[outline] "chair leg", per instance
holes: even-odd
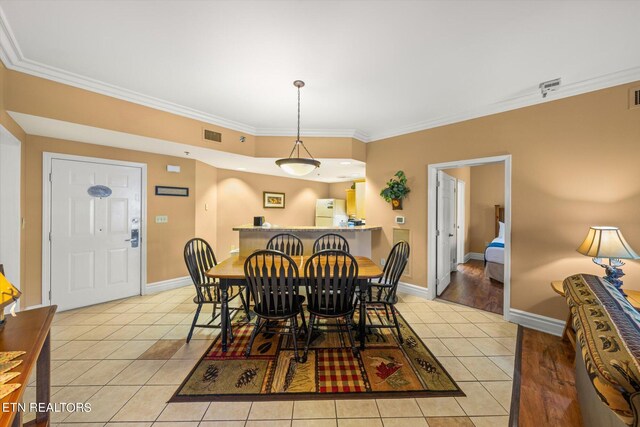
[[[309,332],[306,321],[304,313],[304,308],[301,307],[300,311],[300,315],[302,320],[302,328],[301,332],[305,334],[308,334]]]
[[[305,363],[307,361],[307,357],[310,344],[316,317],[314,314],[310,314],[310,318],[309,323],[307,337],[304,350],[302,360],[301,358],[301,363]]]
[[[200,312],[202,308],[202,304],[198,304],[198,306],[192,322],[192,324],[186,340],[187,343],[189,343],[192,337],[193,332]]]
[[[239,291],[240,295],[241,301],[245,311],[245,313],[247,317],[247,321],[249,321],[251,317],[250,312],[250,310],[248,302],[249,301],[248,296],[246,300],[242,290]]]
[[[298,323],[297,316],[295,316],[290,319],[291,325],[291,333],[293,344],[295,358],[296,362],[300,362],[302,360],[301,359],[298,352],[297,337],[298,339]]]
[[[354,339],[352,334],[352,332],[353,334],[351,317],[349,316],[345,316],[345,320],[347,329],[347,332],[352,351],[353,355],[356,356],[358,355],[359,351],[355,345]]]
[[[403,344],[403,338],[400,329],[399,322],[398,322],[395,310],[395,308],[392,304],[391,307],[391,312],[393,316],[393,319],[397,332],[398,339],[400,344]]]
[[[251,352],[252,346],[259,330],[260,330],[261,326],[261,319],[259,316],[256,320],[255,325],[250,338],[247,348],[245,352],[245,357],[247,358],[249,357]]]
[[[384,306],[386,317],[388,321],[391,321],[388,308],[386,304]]]

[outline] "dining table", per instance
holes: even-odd
[[[228,290],[230,286],[246,286],[246,281],[244,268],[244,264],[247,258],[238,254],[234,254],[222,261],[207,271],[205,275],[219,281],[222,314],[228,312]],[[382,269],[374,262],[370,258],[362,256],[354,256],[358,266],[358,274],[357,278],[359,299],[360,303],[359,308],[358,338],[360,342],[360,349],[365,349],[366,309],[366,301],[369,288],[369,284],[372,279],[380,278],[383,274]],[[300,280],[300,286],[304,286],[305,271],[304,266],[308,256],[291,256],[291,258],[296,264],[298,268]],[[223,352],[227,352],[227,339],[228,333],[227,316],[222,315],[221,318],[221,348]]]

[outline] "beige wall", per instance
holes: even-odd
[[[463,167],[459,168],[447,169],[443,171],[459,180],[464,181],[465,185],[465,201],[464,205],[465,219],[465,228],[464,226],[465,238],[464,240],[465,244],[464,253],[465,255],[470,252],[471,243],[470,239],[471,219],[471,193],[472,189],[471,182],[471,167]],[[457,260],[460,263],[464,260]]]
[[[470,215],[470,252],[483,253],[488,243],[496,237],[495,232],[495,205],[504,206],[504,162],[486,165],[470,167],[470,177],[473,184],[470,194],[471,198]]]
[[[25,184],[25,208],[24,212],[26,231],[23,260],[27,265],[23,279],[23,296],[21,300],[23,307],[39,304],[41,295],[42,235],[42,176],[43,152],[50,152],[128,161],[146,163],[148,180],[147,191],[147,279],[149,283],[180,277],[187,275],[182,252],[184,243],[195,234],[195,206],[193,193],[195,182],[195,160],[159,155],[28,135],[25,147],[25,167],[23,177]],[[166,185],[190,187],[191,195],[187,198],[154,196],[154,185]],[[179,165],[182,169],[179,174],[165,172],[167,164]],[[168,215],[170,221],[165,224],[156,224],[154,219],[156,215]]]
[[[637,164],[640,157],[640,109],[628,110],[628,91],[636,82],[512,111],[370,143],[367,147],[367,211],[369,224],[382,224],[383,230],[374,241],[373,254],[377,261],[390,250],[394,212],[378,194],[385,182],[397,169],[404,169],[412,192],[404,202],[407,225],[413,232],[412,252],[413,272],[410,283],[426,287],[427,231],[427,164],[507,154],[512,154],[512,260],[511,307],[564,320],[567,312],[566,303],[551,290],[548,282],[579,272],[602,274],[602,270],[575,250],[584,237],[589,226],[595,223],[620,226],[632,247],[640,249],[640,171]],[[630,260],[625,268],[627,287],[640,289],[640,262]]]
[[[218,169],[218,211],[217,222],[218,230],[216,255],[219,260],[227,258],[232,247],[238,248],[239,233],[231,230],[234,226],[251,223],[254,216],[264,216],[266,221],[274,225],[314,225],[316,199],[329,197],[329,184],[220,169]],[[262,199],[263,191],[285,192],[285,209],[264,209]]]
[[[218,169],[202,162],[196,161],[195,164],[195,236],[202,238],[214,245],[216,244],[217,234],[217,185]]]
[[[347,182],[333,183],[329,185],[329,193],[328,198],[342,199],[346,201],[346,190],[351,188],[353,181],[349,181]]]

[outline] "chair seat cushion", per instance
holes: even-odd
[[[288,298],[283,302],[281,299],[270,298],[269,304],[262,302],[254,306],[254,312],[259,315],[265,317],[288,317],[300,313],[302,310],[302,306],[305,300],[305,296],[297,295],[292,304],[290,304]]]
[[[212,285],[200,286],[200,290],[202,294],[202,299],[197,295],[193,298],[193,302],[197,304],[204,303],[221,303],[221,293],[217,284],[210,284]],[[233,286],[228,287],[228,300],[230,301],[238,296],[241,292],[245,291],[243,287]]]
[[[310,301],[307,306],[307,310],[311,313],[317,315],[325,317],[340,317],[344,316],[349,315],[353,312],[354,308],[354,304],[346,304],[342,306],[334,307],[333,301],[329,301],[329,304],[320,304],[314,303]]]

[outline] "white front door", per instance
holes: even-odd
[[[452,268],[455,269],[455,251],[456,253],[455,226],[455,197],[456,179],[439,170],[438,172],[437,203],[437,265],[436,269],[437,287],[437,295],[441,295],[450,282],[450,275]]]
[[[60,311],[141,294],[141,249],[140,232],[142,205],[142,168],[136,167],[115,165],[84,161],[54,159],[51,165],[51,193],[50,298],[51,304],[57,304]]]

